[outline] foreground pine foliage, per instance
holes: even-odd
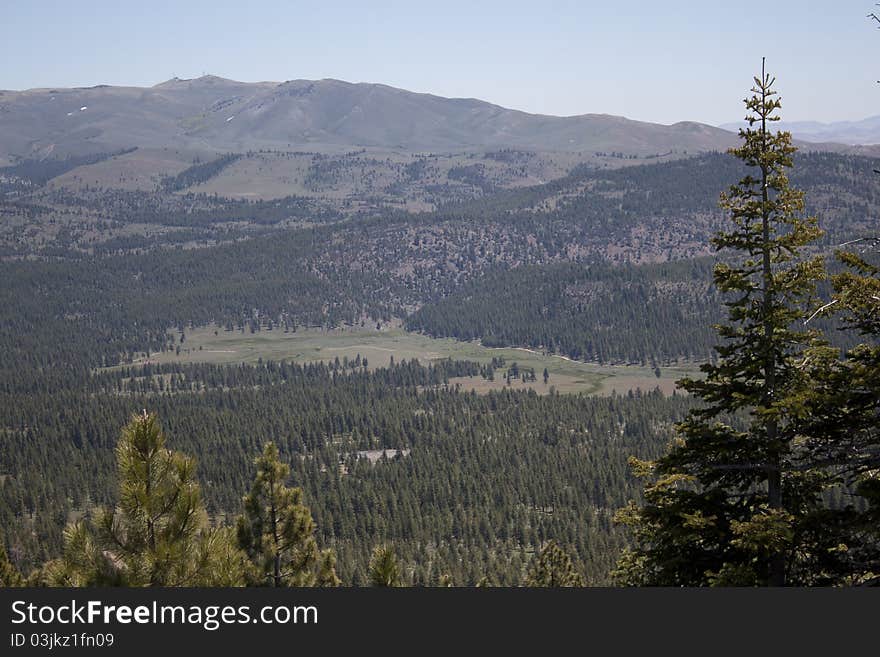
[[[239,529],[208,523],[192,458],[168,449],[156,415],[143,412],[124,426],[116,451],[118,473],[119,501],[114,509],[96,508],[88,517],[70,524],[64,532],[63,557],[49,562],[32,576],[33,583],[55,586],[238,586],[267,583],[260,575],[267,562],[277,565],[271,583],[276,586],[293,584],[301,586],[338,585],[333,554],[318,551],[313,534],[314,528],[308,509],[299,503],[303,491],[283,486],[290,469],[280,463],[273,443],[266,446],[252,494],[246,499],[246,514],[239,522]],[[261,503],[266,496],[271,515],[264,517]],[[256,539],[248,530],[257,530]]]
[[[647,478],[643,504],[630,503],[617,517],[634,531],[635,546],[622,554],[616,573],[620,583],[639,585],[814,585],[847,583],[870,576],[870,558],[853,556],[850,546],[877,556],[876,532],[869,538],[872,515],[858,510],[871,507],[877,455],[858,465],[847,438],[876,432],[857,425],[877,425],[876,401],[859,411],[851,394],[861,377],[871,378],[876,392],[877,369],[858,369],[857,361],[873,351],[866,347],[856,348],[842,364],[816,333],[803,327],[816,312],[815,284],[825,276],[822,258],[809,255],[809,246],[821,235],[815,218],[802,218],[803,195],[789,186],[787,173],[794,150],[789,133],[768,131],[781,103],[772,88],[774,80],[762,72],[746,102],[750,128],[741,131],[742,146],[730,151],[753,170],[721,198],[721,206],[729,212],[732,226],[712,241],[728,260],[715,267],[715,286],[728,297],[728,324],[719,326],[718,363],[702,366],[706,378],[682,380],[681,386],[705,403],[679,424],[669,452],[653,462],[633,460],[636,475]],[[854,296],[851,276],[838,277],[839,293]],[[829,506],[830,493],[842,486],[847,501]],[[835,434],[816,422],[834,417]]]

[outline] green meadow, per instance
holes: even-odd
[[[623,394],[634,389],[651,390],[659,386],[665,394],[672,394],[677,379],[696,372],[695,365],[661,368],[659,378],[652,368],[627,365],[603,365],[574,361],[564,357],[522,348],[487,348],[476,342],[464,342],[447,338],[435,338],[394,328],[375,330],[353,327],[326,330],[302,328],[289,332],[278,329],[253,332],[227,331],[220,327],[211,326],[186,330],[180,350],[153,354],[137,359],[135,363],[205,362],[222,364],[253,363],[263,360],[285,360],[300,363],[366,358],[370,369],[388,365],[392,361],[416,359],[424,363],[447,358],[487,363],[498,357],[504,358],[506,368],[515,363],[522,369],[534,369],[537,379],[528,383],[516,378],[509,385],[504,378],[504,368],[496,372],[494,382],[480,376],[451,379],[450,383],[482,393],[505,388],[532,388],[541,395],[555,389],[558,393]],[[546,367],[550,376],[545,385],[542,374]]]

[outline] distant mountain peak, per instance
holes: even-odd
[[[815,121],[797,121],[791,122],[781,121],[773,125],[773,130],[779,130],[791,132],[796,139],[806,142],[819,143],[837,143],[853,145],[863,145],[880,144],[880,114],[856,121],[842,121],[826,123]],[[735,131],[747,126],[745,121],[722,124],[720,128]]]
[[[245,85],[249,83],[241,82],[211,74],[206,74],[196,78],[185,78],[175,77],[155,85],[151,88],[157,88],[181,86],[206,85],[226,84],[231,85]]]

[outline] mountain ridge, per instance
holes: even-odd
[[[652,152],[717,150],[734,144],[737,136],[712,126],[687,120],[668,125],[637,121],[614,115],[591,113],[564,117],[527,113],[474,98],[448,98],[428,93],[414,92],[379,83],[292,79],[282,82],[241,82],[211,75],[190,79],[173,78],[149,87],[100,85],[72,88],[44,88],[0,92],[0,155],[11,159],[33,157],[49,150],[59,157],[133,147],[178,149],[213,152],[346,146],[446,152],[486,148],[521,148],[546,151],[618,151],[629,154],[647,154]]]
[[[830,122],[808,121],[780,121],[773,128],[791,132],[795,138],[805,142],[818,143],[833,142],[850,145],[873,145],[880,144],[880,114],[859,120]],[[744,122],[731,122],[719,125],[722,129],[735,131],[744,126]]]

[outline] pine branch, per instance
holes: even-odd
[[[711,470],[730,471],[776,472],[780,470],[779,466],[772,464],[767,464],[755,463],[753,464],[717,464],[709,466]]]

